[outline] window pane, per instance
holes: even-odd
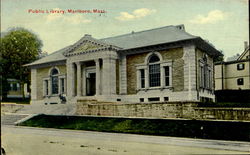
[[[237,70],[243,70],[244,68],[244,64],[242,62],[241,64],[237,64]]]
[[[237,84],[240,85],[244,85],[244,81],[243,78],[239,78],[238,80],[237,78]]]
[[[55,75],[58,74],[58,71],[56,68],[52,69],[51,74],[51,75]]]
[[[52,77],[52,94],[58,94],[58,77],[56,76],[54,77]]]
[[[169,75],[170,75],[169,72],[169,66],[165,66],[167,67],[164,67],[165,71],[165,86],[169,86],[169,78],[170,80]]]
[[[17,91],[17,84],[15,83],[13,83],[13,91]]]
[[[45,86],[46,92],[45,92],[47,96],[48,94],[48,80],[45,80]]]
[[[155,64],[153,65],[149,65],[149,81],[150,87],[155,87],[160,86],[160,64]]]
[[[61,79],[61,93],[64,93],[64,79]]]
[[[155,55],[155,54],[151,56],[149,60],[149,63],[152,63],[160,61],[160,60],[157,55]]]
[[[140,70],[141,80],[141,88],[145,88],[145,70],[143,69]]]

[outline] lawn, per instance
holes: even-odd
[[[167,136],[182,137],[199,138],[210,139],[231,140],[250,141],[250,122],[221,121],[208,121],[194,120],[160,119],[153,119],[131,118],[121,118],[107,117],[67,116],[43,115],[39,115],[18,125],[36,127],[66,129],[85,130],[107,132],[132,133],[138,134],[155,135]]]

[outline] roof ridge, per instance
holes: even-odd
[[[111,37],[102,38],[99,40],[103,40],[113,38],[124,36],[133,34],[140,33],[144,32],[151,31],[159,29],[162,29],[168,27],[176,27],[173,25],[167,25],[169,26],[165,26],[151,29],[139,31],[137,32],[131,31],[134,33],[128,33],[115,36]]]

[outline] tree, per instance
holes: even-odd
[[[37,59],[38,59],[41,53],[42,41],[35,34],[30,31],[23,28],[13,28],[8,31],[3,37],[1,35],[1,40],[0,45],[1,49],[0,58],[0,62],[1,68],[0,66],[2,85],[2,93],[3,97],[6,97],[8,89],[7,83],[7,79],[9,78],[13,78],[19,80],[21,85],[22,91],[23,89],[24,83],[29,83],[30,76],[29,72],[30,72],[28,68],[23,66],[25,64],[32,62]],[[24,96],[24,91],[23,93],[23,98]]]
[[[218,56],[214,58],[214,62],[220,62],[224,61],[224,52],[222,51],[220,51],[222,55]]]

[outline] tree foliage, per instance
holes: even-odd
[[[13,78],[19,80],[20,80],[21,84],[23,84],[29,81],[29,68],[22,66],[33,61],[37,59],[41,53],[42,42],[41,41],[35,34],[23,28],[13,28],[8,31],[4,36],[1,36],[1,40],[0,44],[1,48],[1,55],[0,59],[1,63],[1,69],[0,69],[2,77],[2,84],[4,89],[4,84],[7,83],[6,79],[10,78]],[[2,90],[5,91],[7,90]]]
[[[220,62],[224,61],[224,52],[222,51],[220,51],[222,55],[218,56],[214,58],[214,62]]]

